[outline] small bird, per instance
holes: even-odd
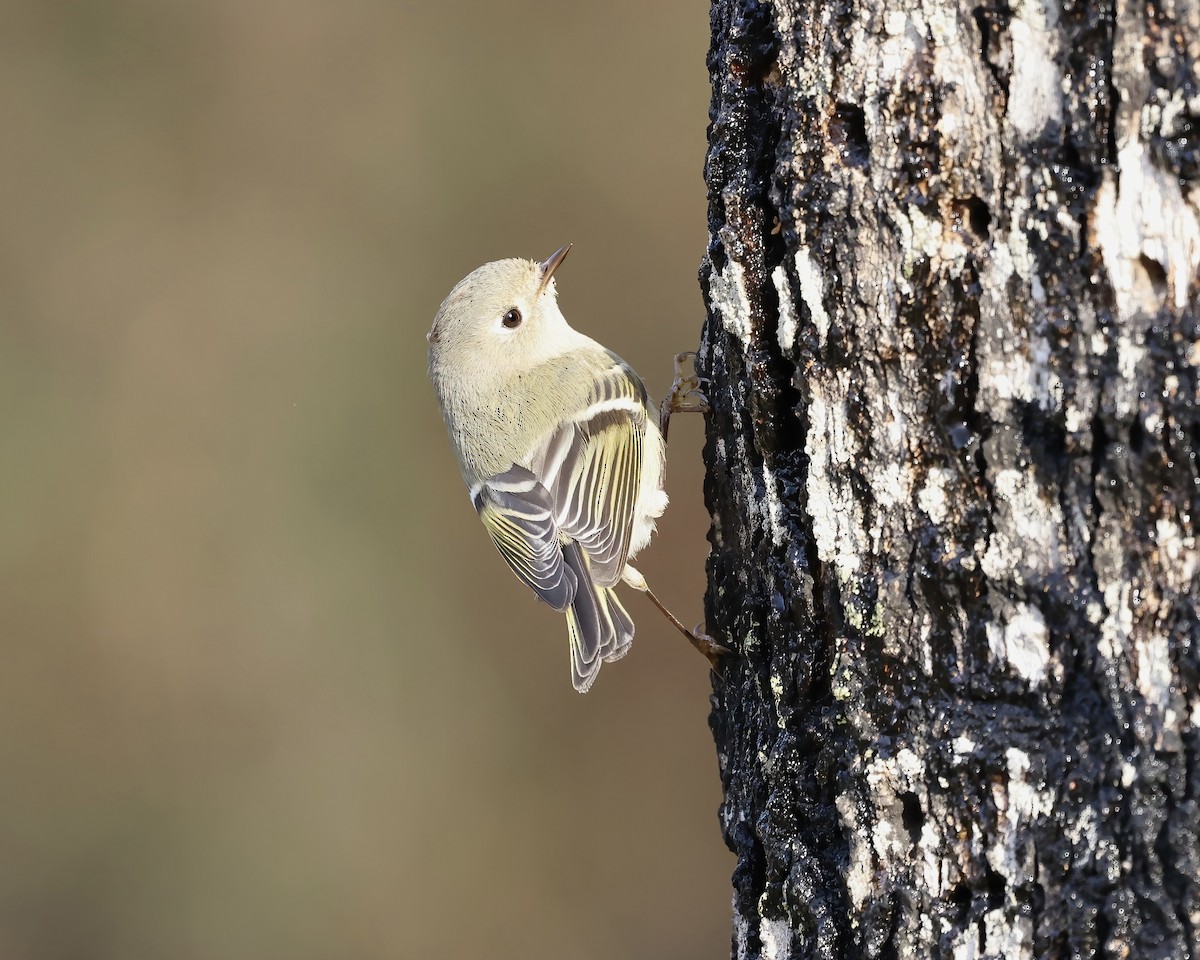
[[[643,593],[714,663],[723,649],[701,633],[690,631],[661,604],[629,560],[647,545],[669,500],[664,489],[665,431],[641,379],[618,355],[569,326],[558,306],[554,274],[571,248],[565,244],[543,262],[511,258],[482,265],[458,283],[439,308],[428,336],[430,375],[472,503],[510,569],[546,603],[567,616],[572,684],[580,693],[590,689],[603,662],[621,659],[629,650],[635,625],[613,589],[621,580]],[[667,402],[661,415],[707,407]],[[697,396],[695,378],[689,378],[687,396]]]

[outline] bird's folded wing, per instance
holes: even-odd
[[[626,562],[641,477],[647,406],[644,386],[624,364],[617,362],[598,382],[593,400],[573,422],[566,423],[551,437],[541,462],[540,475],[553,500],[555,520],[561,532],[580,544],[587,555],[589,571],[597,587],[610,587],[620,581]]]
[[[547,477],[555,506],[555,517],[560,530],[579,544],[586,553],[593,581],[600,587],[614,586],[624,570],[632,530],[633,514],[641,475],[642,433],[628,412],[614,411],[600,414],[565,431],[570,447],[561,471],[554,477]]]
[[[578,577],[563,560],[561,535],[578,543],[586,555],[588,573],[598,588],[613,587],[621,578],[626,562],[641,478],[648,400],[643,384],[625,364],[614,356],[613,365],[598,377],[591,398],[578,414],[562,423],[528,457],[531,469],[518,465],[481,483],[473,496],[475,506],[494,542],[515,574],[553,608],[564,611],[576,596]]]
[[[474,504],[489,534],[513,572],[536,592],[540,599],[559,611],[565,611],[575,597],[577,586],[577,576],[564,562],[551,495],[532,472],[522,466],[515,466],[481,484],[473,497]]]

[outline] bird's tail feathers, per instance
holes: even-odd
[[[603,662],[616,661],[627,654],[632,642],[635,625],[612,588],[597,587],[591,577],[586,556],[578,544],[572,542],[564,548],[564,558],[577,577],[578,585],[573,603],[566,612],[570,645],[572,684],[581,693],[590,689]]]

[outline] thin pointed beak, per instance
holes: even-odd
[[[559,248],[540,264],[541,277],[537,293],[538,297],[548,284],[554,272],[566,257],[573,245],[567,244]]]

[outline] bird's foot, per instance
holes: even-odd
[[[660,429],[665,441],[668,434],[670,418],[674,413],[709,413],[710,407],[707,398],[702,390],[704,379],[695,372],[695,362],[697,355],[695,351],[688,351],[676,355],[674,359],[674,379],[672,385],[660,407]],[[688,373],[685,364],[690,362],[692,372]]]
[[[684,631],[695,649],[705,657],[714,671],[720,676],[721,672],[720,665],[721,658],[726,657],[731,653],[730,649],[719,643],[701,629],[704,624],[697,624],[691,631]]]

